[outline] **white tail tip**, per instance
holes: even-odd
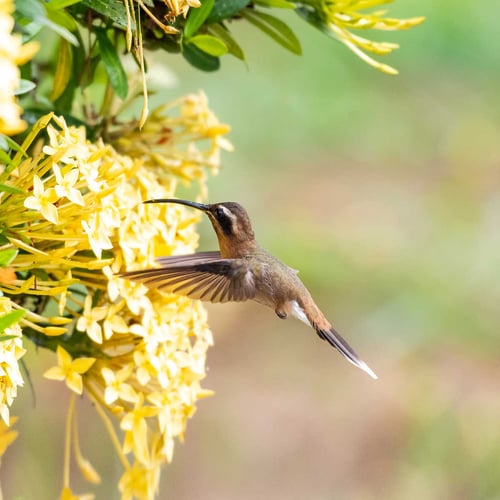
[[[357,364],[353,363],[354,364],[359,368],[365,372],[371,377],[374,379],[378,379],[378,377],[375,373],[364,361],[360,360],[359,359]]]

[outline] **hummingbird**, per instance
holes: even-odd
[[[274,310],[279,319],[286,319],[289,315],[297,318],[315,330],[318,336],[336,349],[348,361],[365,372],[374,379],[378,378],[365,362],[361,360],[344,338],[335,330],[317,306],[308,290],[298,276],[298,271],[294,270],[266,251],[257,243],[248,213],[241,205],[235,202],[225,202],[210,204],[205,204],[179,199],[150,199],[143,203],[169,203],[185,205],[204,212],[212,224],[218,239],[219,251],[200,252],[188,255],[161,257],[157,259],[159,268],[123,272],[120,276],[134,281],[141,282],[151,288],[214,303],[235,302],[253,300]]]

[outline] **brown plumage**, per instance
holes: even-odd
[[[144,203],[178,203],[204,211],[208,216],[218,237],[220,251],[195,253],[190,255],[163,257],[157,260],[160,267],[152,269],[126,272],[120,276],[141,282],[149,287],[163,290],[195,299],[218,303],[237,301],[253,300],[273,309],[280,318],[284,319],[289,315],[293,315],[313,328],[321,339],[325,340],[334,347],[350,362],[367,373],[373,378],[378,378],[375,374],[331,325],[316,305],[307,289],[299,278],[296,271],[290,268],[263,249],[257,244],[248,214],[242,206],[233,202],[226,202],[207,205],[178,199],[150,200]]]

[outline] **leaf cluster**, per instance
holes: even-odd
[[[297,6],[285,0],[202,0],[199,8],[190,8],[186,17],[179,16],[168,24],[177,33],[166,33],[147,16],[143,15],[140,27],[144,46],[151,49],[158,49],[174,53],[181,53],[188,62],[199,69],[206,71],[214,71],[220,67],[220,57],[229,54],[243,61],[245,57],[243,49],[234,38],[229,26],[233,21],[244,20],[250,23],[278,43],[295,54],[301,54],[300,42],[291,29],[282,20],[261,10],[269,7],[293,9]],[[81,14],[83,5],[101,17],[104,21],[111,22],[116,29],[126,30],[129,24],[128,15],[125,3],[118,0],[107,2],[100,0],[82,0],[78,9]],[[168,8],[164,2],[150,0],[145,2],[149,11],[163,24],[169,17]]]
[[[201,0],[201,6],[187,9],[187,15],[171,16],[166,1],[152,0],[16,0],[16,30],[22,33],[24,42],[37,38],[42,30],[52,32],[57,40],[56,57],[41,63],[35,59],[22,67],[22,81],[18,93],[23,100],[24,118],[31,125],[50,110],[64,117],[69,124],[85,125],[90,139],[103,134],[103,122],[110,117],[110,107],[114,96],[128,102],[136,98],[138,94],[130,95],[130,80],[124,67],[122,55],[130,51],[142,72],[147,71],[147,63],[142,52],[143,48],[181,54],[190,64],[203,71],[214,71],[220,67],[220,58],[228,53],[244,62],[246,54],[230,32],[231,23],[240,21],[249,23],[291,52],[301,54],[300,43],[291,29],[283,21],[263,10],[271,8],[294,8],[294,4],[284,0]],[[99,109],[81,102],[84,90],[97,80],[105,80],[106,86]],[[53,75],[53,81],[47,81],[46,75]],[[77,109],[77,101],[82,105]]]

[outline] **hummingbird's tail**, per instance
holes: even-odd
[[[377,375],[371,369],[363,360],[361,360],[347,342],[335,329],[331,328],[329,330],[316,328],[316,331],[320,337],[338,350],[346,359],[348,361],[365,372],[374,379],[378,379]]]

